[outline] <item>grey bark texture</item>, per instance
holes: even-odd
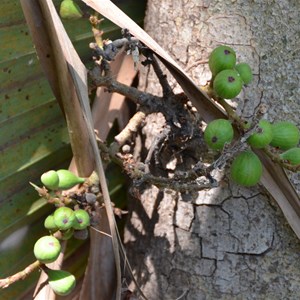
[[[261,187],[247,188],[238,187],[227,178],[226,170],[213,174],[219,181],[219,187],[210,190],[186,194],[182,194],[172,191],[161,191],[153,187],[135,192],[130,201],[130,212],[125,234],[125,241],[130,262],[142,289],[150,300],[174,299],[300,299],[300,242],[290,228],[274,200],[269,198]],[[239,62],[248,62],[254,70],[254,80],[232,103],[240,114],[250,119],[255,108],[262,103],[268,105],[268,111],[265,117],[271,121],[280,120],[290,120],[300,127],[299,115],[300,101],[299,73],[300,67],[300,2],[296,0],[265,1],[261,0],[216,1],[200,0],[149,0],[145,25],[146,31],[168,51],[199,85],[206,83],[210,78],[207,62],[209,53],[216,45],[226,44],[235,48]],[[156,135],[163,129],[164,120],[160,114],[149,116],[143,130],[144,145],[148,150]],[[145,71],[142,77],[142,87],[156,94],[159,89],[155,75]],[[299,192],[299,175],[290,176]],[[181,91],[169,74],[175,91]],[[174,168],[171,162],[166,168]]]

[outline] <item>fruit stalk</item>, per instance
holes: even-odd
[[[274,162],[280,165],[285,169],[295,173],[296,172],[300,171],[300,165],[292,165],[288,163],[285,163],[283,159],[277,154],[272,152],[267,146],[266,148],[262,149],[261,150]]]
[[[224,108],[228,116],[228,118],[234,121],[238,124],[243,126],[244,122],[242,120],[230,105],[222,98],[216,97],[214,96],[213,98]]]
[[[0,288],[4,289],[5,288],[9,287],[12,284],[20,280],[22,280],[24,279],[30,274],[34,271],[41,266],[41,262],[37,260],[38,261],[36,261],[28,266],[23,270],[13,275],[3,279],[0,279]]]

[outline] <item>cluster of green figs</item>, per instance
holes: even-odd
[[[48,215],[44,222],[44,227],[49,231],[49,235],[44,236],[37,240],[33,250],[35,258],[43,264],[51,263],[57,260],[61,251],[61,240],[69,240],[76,232],[87,231],[87,227],[90,226],[90,217],[88,212],[83,209],[74,209],[66,206],[62,206],[55,209],[54,214]],[[68,170],[61,169],[57,171],[51,170],[45,173],[41,177],[41,181],[47,189],[56,191],[68,189],[76,185],[84,182],[84,178],[79,177]],[[74,275],[64,270],[55,270],[48,268],[44,269],[48,276],[48,281],[49,285],[55,293],[62,296],[67,295],[73,290],[76,284],[76,280]]]
[[[250,66],[246,63],[236,63],[236,54],[234,50],[227,46],[222,45],[215,48],[210,55],[209,60],[209,67],[212,73],[212,87],[216,95],[221,98],[227,99],[231,99],[235,97],[240,93],[242,86],[248,84],[252,81],[253,75]],[[262,149],[269,145],[279,150],[278,154],[283,163],[287,163],[293,166],[300,164],[300,148],[298,147],[300,135],[299,130],[294,124],[288,121],[280,121],[272,124],[268,121],[264,119],[259,121],[256,131],[247,139],[248,144],[253,148]],[[241,185],[246,186],[252,186],[258,183],[261,177],[263,170],[262,163],[256,154],[252,150],[247,150],[237,155],[232,162],[230,172],[232,180]],[[231,122],[225,119],[218,119],[208,123],[204,133],[204,138],[207,144],[212,149],[221,151],[225,144],[229,144],[233,140],[234,132]]]
[[[209,67],[212,74],[212,84],[215,94],[221,98],[227,99],[231,99],[236,97],[241,91],[243,86],[248,84],[252,81],[253,77],[251,68],[248,64],[243,62],[237,63],[235,51],[230,47],[222,45],[215,48],[212,52],[209,57]]]
[[[280,151],[279,157],[282,161],[291,165],[296,165],[300,164],[300,148],[296,146],[298,145],[300,136],[299,129],[292,123],[288,121],[280,121],[272,124],[266,120],[263,119],[259,121],[257,128],[253,134],[247,139],[247,143],[253,148],[260,149],[267,147],[269,145]],[[230,172],[232,181],[244,186],[252,186],[258,183],[261,177],[263,170],[261,161],[255,153],[250,150],[246,150],[237,155],[232,162]],[[225,144],[228,144],[232,142],[234,135],[234,131],[231,122],[225,119],[217,119],[207,124],[204,133],[204,137],[205,141],[210,148],[214,150],[223,150]]]

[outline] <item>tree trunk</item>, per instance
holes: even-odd
[[[300,299],[300,243],[286,221],[274,200],[269,198],[260,185],[250,188],[241,188],[230,181],[225,170],[213,173],[219,182],[219,187],[206,191],[181,194],[170,190],[166,191],[159,190],[155,187],[133,187],[131,195],[129,216],[125,234],[125,241],[130,262],[141,288],[150,300],[167,299]],[[209,53],[216,45],[226,44],[236,49],[238,61],[248,62],[252,67],[255,75],[252,83],[233,101],[238,113],[249,119],[259,104],[266,104],[269,108],[266,116],[270,121],[279,120],[290,120],[299,127],[299,68],[299,18],[300,4],[298,0],[270,1],[258,0],[254,1],[162,0],[148,0],[148,8],[145,23],[146,31],[164,47],[192,77],[199,86],[211,78],[207,63]],[[159,114],[148,116],[142,134],[143,144],[147,152],[164,125],[164,118]],[[189,163],[188,158],[182,157],[182,162],[167,161],[153,169],[156,174],[164,174]],[[154,74],[145,72],[142,77],[141,86],[151,92],[157,93],[158,85]],[[299,175],[290,175],[299,192]],[[175,91],[180,89],[168,74],[168,79],[173,82]],[[160,153],[161,160],[166,160],[167,155]],[[142,151],[139,155],[143,159],[145,155]]]

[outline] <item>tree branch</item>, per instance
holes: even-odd
[[[28,266],[23,270],[15,274],[4,279],[0,279],[0,288],[4,289],[5,288],[9,287],[12,284],[20,280],[22,280],[24,279],[30,274],[41,266],[42,264],[38,260]]]

